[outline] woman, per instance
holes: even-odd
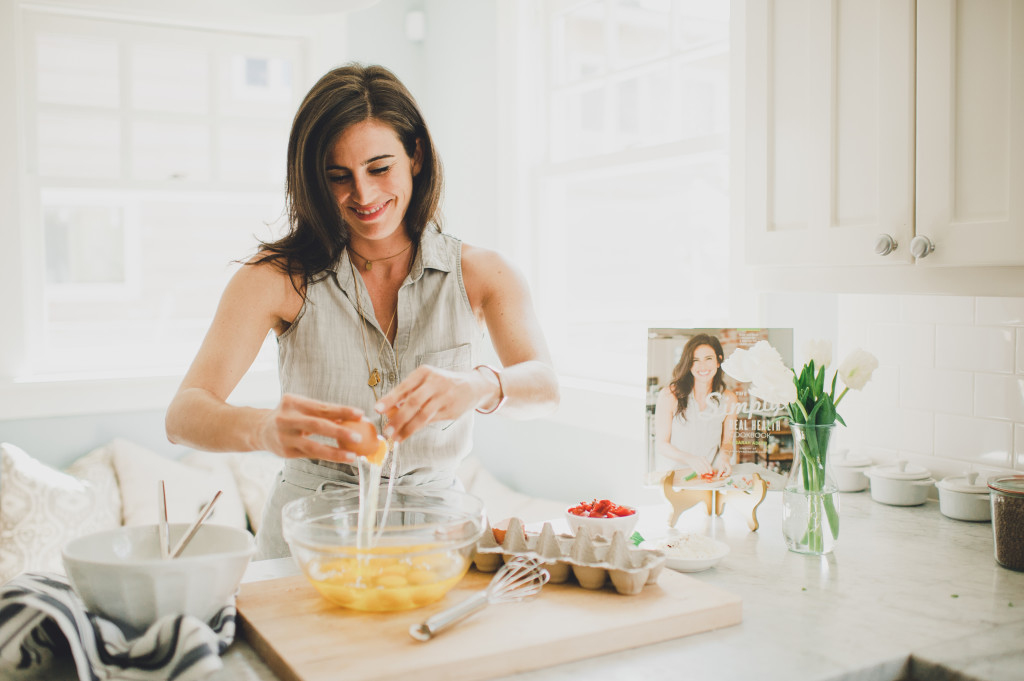
[[[442,168],[416,102],[395,76],[383,67],[352,65],[330,71],[314,85],[299,107],[289,138],[286,188],[290,229],[283,238],[266,244],[235,273],[224,292],[208,334],[167,411],[166,426],[170,441],[212,451],[272,451],[287,460],[267,504],[257,543],[260,559],[289,555],[281,535],[280,510],[287,501],[315,492],[326,484],[358,486],[354,452],[360,434],[341,422],[370,418],[383,434],[399,443],[396,483],[448,487],[455,485],[455,469],[471,448],[472,411],[503,413],[522,418],[547,414],[558,405],[557,379],[523,277],[499,254],[465,244],[439,230]],[[271,329],[277,335],[282,398],[274,409],[257,409],[227,404],[228,396],[246,372]],[[475,365],[476,348],[486,329],[503,369]]]
[[[698,334],[689,339],[673,372],[670,384],[659,392],[655,413],[655,449],[658,472],[679,471],[684,475],[676,475],[676,479],[685,478],[691,471],[701,475],[714,474],[717,478],[730,474],[735,428],[737,397],[733,391],[726,389],[721,364],[724,358],[722,347],[717,337],[707,334]]]

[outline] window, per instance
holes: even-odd
[[[544,47],[533,78],[522,80],[538,85],[522,94],[544,111],[544,121],[518,134],[539,144],[530,162],[538,179],[533,186],[535,293],[558,369],[562,375],[642,385],[647,328],[722,326],[729,313],[728,121],[729,3],[704,0],[546,0],[525,40]]]
[[[290,121],[298,101],[303,42],[299,39],[24,11],[24,79],[23,117],[28,129],[25,150],[27,200],[22,222],[25,239],[41,265],[26,268],[27,356],[22,365],[29,376],[82,375],[86,370],[91,376],[180,374],[192,359],[212,316],[220,293],[241,258],[255,250],[256,240],[274,237],[283,222],[285,152]],[[269,344],[259,365],[273,367],[274,348]]]

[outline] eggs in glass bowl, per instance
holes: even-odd
[[[290,502],[282,510],[283,534],[296,561],[309,581],[324,598],[337,605],[359,611],[382,612],[414,609],[439,601],[461,580],[470,566],[476,545],[485,528],[483,502],[475,496],[453,489],[437,490],[419,487],[395,486],[390,497],[382,489],[375,504],[360,504],[359,489],[341,489],[322,492]]]

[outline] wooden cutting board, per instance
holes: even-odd
[[[408,633],[409,627],[485,588],[493,575],[472,570],[441,602],[415,610],[392,613],[363,613],[336,607],[321,597],[302,575],[243,584],[236,601],[243,635],[283,681],[371,681],[400,680],[476,681],[623,650],[737,624],[743,617],[740,597],[685,575],[664,568],[655,584],[645,586],[640,595],[619,595],[610,585],[600,590],[585,590],[571,580],[565,584],[548,584],[536,599],[518,603],[490,605],[425,643],[414,640]]]

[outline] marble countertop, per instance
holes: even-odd
[[[716,567],[690,576],[738,595],[743,599],[743,623],[723,629],[516,675],[516,681],[560,681],[578,678],[676,680],[685,669],[687,679],[754,678],[761,681],[898,680],[1020,681],[1024,667],[1024,573],[1001,568],[993,558],[992,524],[959,522],[942,515],[935,500],[918,507],[892,507],[873,502],[868,492],[841,495],[841,532],[835,553],[824,557],[805,556],[787,551],[781,534],[781,494],[770,492],[758,510],[759,530],[751,533],[742,514],[726,508],[723,516],[708,516],[702,503],[682,514],[675,529],[706,534],[730,545],[730,553]],[[225,667],[209,679],[275,681],[275,676],[242,639],[224,654]],[[642,508],[638,529],[647,539],[667,534],[670,507],[666,505]],[[252,563],[245,580],[253,581],[296,573],[290,559]]]

